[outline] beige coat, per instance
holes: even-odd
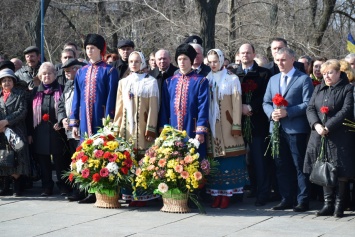
[[[138,154],[143,155],[146,149],[151,145],[153,141],[149,142],[146,138],[149,136],[155,138],[157,133],[157,125],[159,98],[159,92],[156,79],[145,74],[132,74],[127,77],[120,80],[117,92],[116,106],[114,122],[117,127],[118,135],[128,141],[133,138],[134,143],[134,147],[138,149]]]
[[[239,78],[235,75],[229,72],[221,78],[217,79],[215,78],[221,77],[221,73],[214,75],[214,78],[209,74],[208,78],[210,83],[210,91],[209,95],[210,99],[210,127],[215,123],[214,130],[214,136],[211,128],[207,141],[208,153],[214,157],[225,157],[238,156],[246,153],[244,141],[242,135],[241,121],[242,115],[242,103],[241,88]],[[213,113],[211,112],[213,109],[218,112],[215,116],[215,122],[213,122]],[[217,110],[213,108],[215,106],[219,108]],[[217,98],[217,102],[213,100]],[[239,135],[236,137],[232,136],[234,135]]]

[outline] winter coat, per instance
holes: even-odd
[[[27,113],[27,105],[25,93],[23,90],[12,88],[11,93],[6,102],[4,102],[3,97],[2,91],[0,91],[0,120],[6,119],[9,123],[7,127],[11,128],[15,133],[21,137],[25,144],[25,147],[20,151],[16,153],[18,164],[15,168],[0,168],[0,176],[4,176],[11,175],[16,173],[26,175],[30,174],[30,163],[28,150],[27,135],[26,125],[25,120]],[[4,133],[0,133],[0,149],[5,149],[8,144],[7,140]]]
[[[316,123],[324,124],[330,132],[326,136],[327,145],[326,146],[326,153],[328,160],[336,166],[338,170],[338,177],[355,177],[354,143],[355,145],[354,132],[348,131],[351,129],[343,125],[345,118],[353,120],[353,109],[354,105],[353,90],[353,85],[349,84],[345,74],[341,73],[341,78],[339,82],[332,86],[325,85],[324,81],[316,87],[311,99],[307,108],[307,117],[312,130],[308,144],[304,164],[304,173],[311,173],[312,167],[320,153],[321,141],[321,137],[317,132],[314,127]],[[321,106],[326,106],[330,109],[323,120],[324,114],[320,113]],[[325,120],[325,123],[321,122]]]
[[[44,94],[41,107],[41,113],[40,117],[42,118],[44,114],[49,114],[49,121],[42,120],[36,127],[31,126],[30,134],[33,138],[33,143],[34,153],[44,155],[48,155],[55,154],[64,155],[67,149],[66,138],[65,132],[63,128],[58,131],[54,130],[53,126],[58,122],[56,113],[54,97],[54,93],[50,94]],[[37,92],[40,92],[45,90],[42,83],[39,86],[33,89],[32,100],[33,100]],[[58,90],[62,91],[63,89],[61,85],[55,80],[52,87],[54,91]],[[33,110],[31,115],[32,126],[33,124]]]

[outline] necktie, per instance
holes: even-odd
[[[249,70],[250,69],[245,69],[245,74],[247,74]]]
[[[286,75],[284,76],[283,77],[281,83],[281,94],[283,95],[286,90],[288,77]]]

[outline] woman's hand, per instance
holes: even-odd
[[[73,134],[75,138],[80,138],[79,133],[78,127],[73,127],[72,130],[72,134]]]
[[[8,121],[6,120],[0,120],[0,130],[2,130],[8,125]]]
[[[315,129],[320,136],[325,136],[328,132],[328,130],[320,124],[318,123],[314,126],[315,128]]]
[[[55,123],[54,126],[53,125],[54,130],[58,131],[62,128],[61,127],[58,123]]]

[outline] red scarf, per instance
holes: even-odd
[[[11,91],[7,91],[9,92],[3,90],[3,99],[6,104],[6,102],[11,93]]]

